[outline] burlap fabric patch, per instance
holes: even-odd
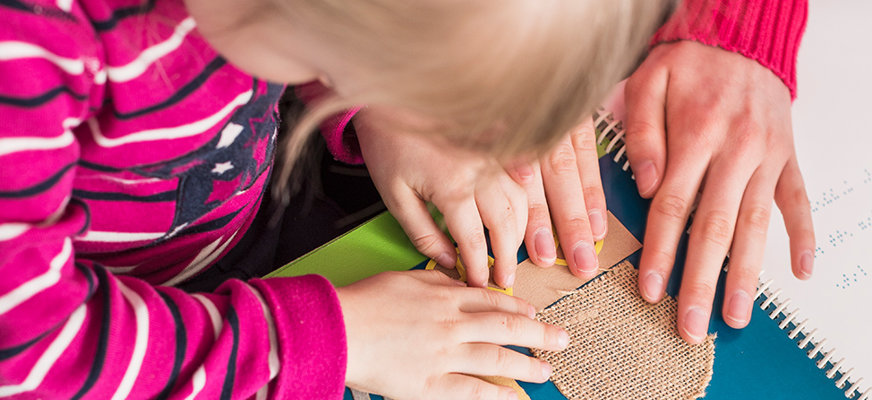
[[[560,326],[567,330],[571,338],[569,347],[561,352],[533,350],[533,355],[550,363],[555,368],[551,379],[559,390],[570,400],[581,399],[694,399],[702,396],[711,378],[714,358],[714,336],[710,335],[700,345],[690,345],[678,336],[676,324],[677,302],[669,296],[656,305],[649,304],[640,297],[637,290],[637,271],[629,262],[623,262],[538,314],[538,320]]]

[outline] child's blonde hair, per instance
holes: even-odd
[[[593,110],[615,83],[628,75],[639,60],[654,30],[665,18],[673,0],[268,0],[263,9],[281,13],[290,23],[322,38],[331,52],[368,74],[341,97],[325,99],[298,120],[286,148],[286,159],[278,180],[280,188],[284,187],[294,163],[309,133],[330,114],[355,105],[375,105],[400,108],[441,121],[431,129],[457,145],[480,148],[498,157],[543,153]]]

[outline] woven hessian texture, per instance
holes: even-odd
[[[554,369],[551,381],[569,399],[694,399],[702,396],[711,378],[714,358],[714,336],[710,335],[700,345],[690,345],[679,337],[676,326],[677,302],[669,296],[655,305],[649,304],[640,297],[637,290],[638,271],[628,262],[623,262],[538,314],[538,319],[544,322],[561,326],[569,332],[571,340],[569,347],[561,352],[533,350],[535,356],[550,363]]]

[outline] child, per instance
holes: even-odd
[[[497,346],[507,344],[556,350],[566,346],[569,338],[560,329],[533,321],[529,304],[485,290],[458,285],[433,272],[386,273],[336,291],[322,278],[230,280],[212,293],[189,294],[173,287],[205,271],[238,243],[257,213],[271,172],[275,145],[275,104],[284,87],[269,82],[293,84],[319,80],[334,88],[335,95],[319,102],[298,127],[296,138],[333,112],[358,104],[399,111],[403,118],[386,117],[378,123],[427,133],[437,147],[453,143],[502,157],[540,152],[552,145],[600,100],[610,85],[627,73],[662,14],[664,1],[495,2],[471,0],[448,1],[160,0],[12,0],[0,2],[0,188],[0,384],[0,397],[99,398],[337,398],[345,384],[399,398],[511,398],[513,392],[469,376],[494,375],[539,382],[550,376],[549,365]]]

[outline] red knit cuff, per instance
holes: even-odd
[[[671,18],[652,38],[652,45],[660,43],[681,40],[692,40],[738,53],[757,61],[777,75],[789,89],[793,99],[796,95],[796,62],[798,49],[807,18],[807,0],[683,0]]]
[[[321,124],[321,132],[326,141],[328,149],[335,158],[340,161],[351,164],[363,164],[364,161],[362,155],[356,135],[352,132],[346,133],[346,128],[349,124],[353,116],[361,109],[357,107],[330,117]],[[299,99],[308,104],[313,102],[325,95],[331,91],[318,82],[313,82],[295,87],[295,93]]]
[[[253,279],[248,282],[261,292],[273,314],[279,346],[280,370],[271,392],[272,398],[287,399],[341,399],[345,389],[345,375],[347,359],[347,347],[344,323],[339,301],[332,285],[323,277],[316,275],[307,275],[302,277],[286,278]]]

